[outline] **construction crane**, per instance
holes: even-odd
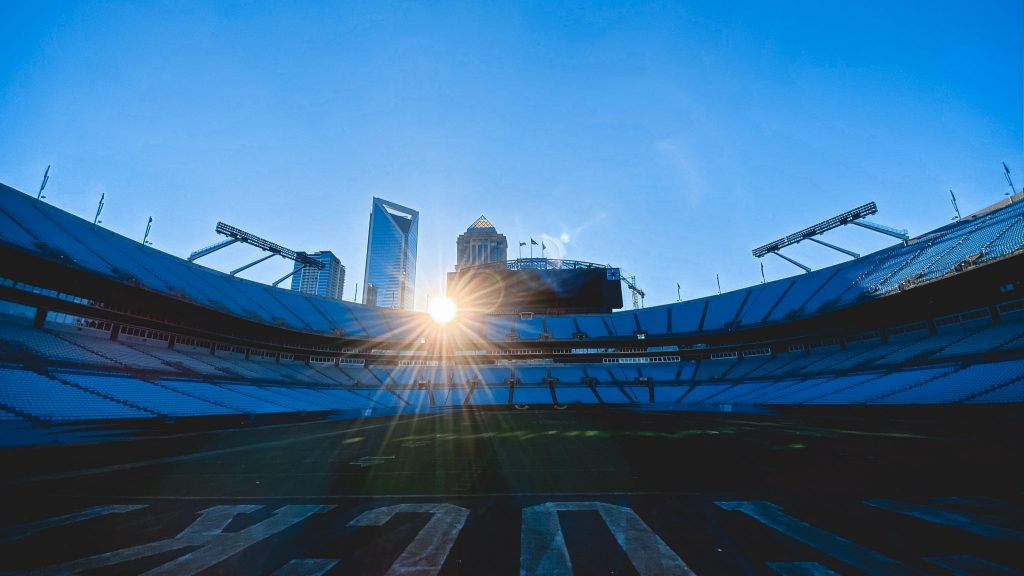
[[[634,275],[629,275],[623,270],[621,274],[621,279],[631,291],[633,307],[635,309],[639,309],[643,307],[643,300],[645,297],[645,292],[640,288],[636,284]]]

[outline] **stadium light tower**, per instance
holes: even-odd
[[[826,220],[800,231],[754,249],[752,253],[755,257],[760,258],[768,254],[773,254],[797,266],[807,272],[812,272],[811,268],[793,259],[782,254],[780,250],[785,247],[797,244],[805,240],[809,240],[820,245],[830,248],[853,258],[858,258],[860,254],[821,240],[815,237],[833,229],[850,224],[856,225],[877,232],[907,241],[909,237],[907,230],[900,230],[865,220],[866,217],[877,213],[877,206],[873,201],[863,205]]]
[[[191,262],[238,242],[251,245],[269,253],[269,254],[232,271],[229,275],[234,275],[273,257],[279,256],[302,264],[270,285],[275,286],[299,272],[309,267],[321,270],[325,267],[322,261],[310,257],[307,253],[294,251],[219,221],[214,231],[228,237],[227,239],[202,249],[192,252],[187,260]]]

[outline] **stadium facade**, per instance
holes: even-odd
[[[365,285],[363,303],[385,308],[412,309],[415,303],[415,287],[419,213],[414,210],[374,196],[370,215],[364,278]]]
[[[294,262],[291,290],[339,300],[343,300],[345,277],[345,268],[337,257],[331,251],[321,251],[307,255],[323,263],[323,268],[319,270],[305,266],[299,262]]]

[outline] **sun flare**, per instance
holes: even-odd
[[[455,318],[457,311],[457,307],[454,301],[445,296],[439,296],[431,300],[428,304],[427,311],[435,322],[442,325],[447,323]]]

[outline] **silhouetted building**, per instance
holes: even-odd
[[[457,255],[456,270],[460,270],[464,267],[495,262],[505,262],[507,258],[508,243],[505,236],[497,232],[493,224],[485,216],[480,216],[457,240]]]

